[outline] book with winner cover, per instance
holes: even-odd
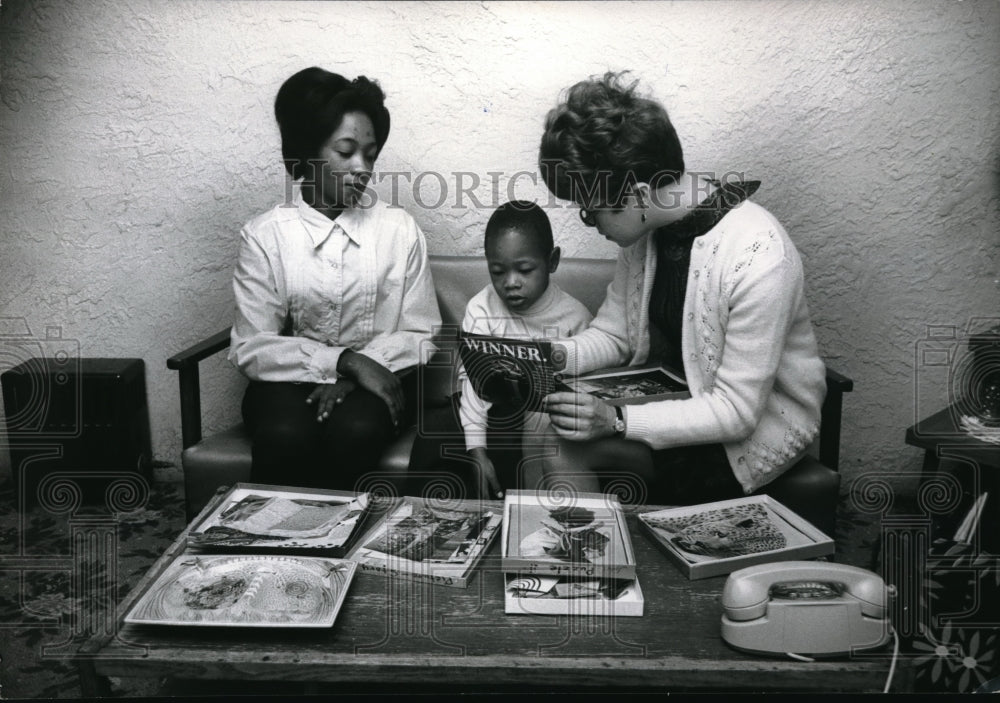
[[[525,340],[498,337],[462,332],[459,336],[459,351],[462,363],[476,393],[484,401],[510,405],[527,410],[540,410],[542,398],[553,392],[572,390],[555,370],[553,363],[562,360],[553,357],[554,352],[552,342],[540,339]]]

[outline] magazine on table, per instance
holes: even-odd
[[[404,497],[360,540],[348,557],[357,562],[362,572],[404,575],[415,580],[456,587],[466,587],[480,559],[499,532],[502,516],[499,503],[475,501],[441,500]]]
[[[335,621],[357,568],[353,562],[340,559],[321,557],[233,554],[209,554],[187,551],[177,556],[154,581],[125,616],[125,623],[147,625],[251,627],[272,628],[330,628]]]
[[[658,545],[691,580],[725,574],[756,564],[776,561],[799,560],[830,555],[834,552],[834,541],[796,513],[773,498],[761,495],[697,505],[666,509],[638,514],[639,522]]]
[[[507,573],[505,577],[505,614],[574,615],[593,616],[639,616],[643,615],[644,599],[638,580],[579,578],[513,574]]]
[[[304,554],[313,553],[337,557],[344,556],[362,531],[372,503],[369,494],[363,493],[239,483],[231,488],[218,505],[188,536],[188,546],[204,550],[249,551],[273,550],[285,554],[295,552]]]
[[[503,571],[524,575],[565,576],[630,580],[635,578],[635,559],[627,526],[618,497],[611,494],[583,493],[569,496],[530,491],[509,490],[505,495],[501,564]]]

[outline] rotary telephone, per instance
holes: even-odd
[[[733,648],[754,653],[822,656],[835,656],[882,647],[888,642],[891,632],[886,603],[895,590],[874,573],[860,568],[834,563],[807,561],[790,561],[757,565],[733,572],[728,578],[722,594],[722,638]]]

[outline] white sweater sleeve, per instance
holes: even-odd
[[[627,438],[645,442],[656,449],[692,444],[742,441],[753,433],[759,422],[772,389],[793,318],[795,303],[800,297],[803,284],[801,263],[778,250],[770,256],[761,257],[737,273],[728,301],[729,313],[725,331],[725,347],[713,386],[708,389],[692,389],[692,398],[633,405],[628,408]]]

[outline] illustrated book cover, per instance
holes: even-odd
[[[241,483],[232,487],[216,508],[188,535],[188,546],[196,549],[257,552],[263,550],[285,553],[318,554],[336,557],[344,557],[362,531],[371,503],[369,494],[315,489],[301,489]]]
[[[515,572],[522,575],[565,576],[635,580],[635,559],[624,515],[617,496],[610,494],[583,493],[570,496],[553,493],[511,490],[506,493],[504,506],[501,567],[504,572]]]
[[[178,625],[191,626],[327,628],[333,625],[357,568],[353,562],[333,558],[315,557],[182,552],[151,584],[124,618],[126,623],[148,625]]]
[[[691,580],[726,574],[755,564],[776,561],[799,560],[826,556],[834,553],[834,541],[796,513],[769,496],[762,495],[698,505],[666,509],[638,514],[639,522],[658,545]]]
[[[404,497],[366,534],[349,556],[363,572],[389,573],[409,576],[415,580],[453,587],[467,587],[479,560],[499,533],[502,517],[499,503],[472,501],[441,500]]]
[[[480,398],[490,403],[501,403],[525,410],[538,411],[541,407],[541,399],[550,393],[560,390],[571,390],[554,370],[553,347],[551,341],[539,339],[529,340],[520,340],[461,332],[459,336],[459,354],[466,373],[475,391]]]
[[[643,615],[644,599],[638,580],[555,577],[532,575],[505,574],[505,614],[569,615],[574,616],[620,616],[637,617]]]
[[[579,392],[585,392],[600,398],[613,405],[637,404],[661,400],[690,398],[690,393],[686,383],[680,375],[665,366],[641,366],[607,369],[574,377],[565,381],[570,388]]]

